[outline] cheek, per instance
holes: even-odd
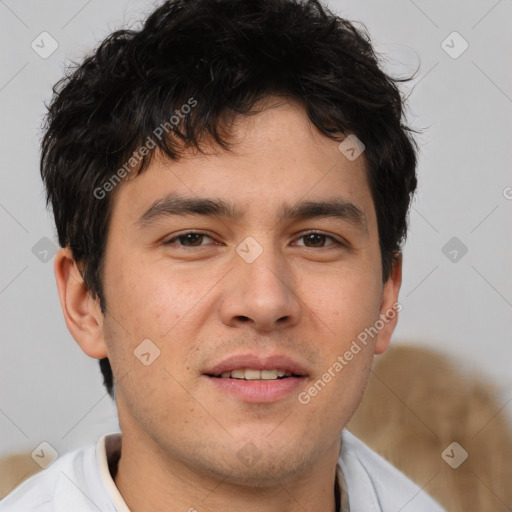
[[[164,265],[149,265],[148,262],[136,264],[132,262],[121,261],[118,267],[112,271],[105,279],[106,289],[108,289],[107,308],[118,321],[136,338],[153,338],[161,340],[184,325],[183,320],[195,310],[198,303],[215,280],[211,277],[201,276],[193,279],[179,271]]]
[[[183,414],[191,414],[197,405],[180,384],[189,378],[189,371],[183,363],[190,349],[183,341],[188,335],[175,329],[165,338],[159,338],[155,333],[160,327],[147,319],[152,315],[152,309],[140,308],[130,319],[129,331],[125,328],[127,315],[121,317],[125,325],[111,315],[107,315],[104,324],[104,332],[108,350],[109,359],[116,381],[116,392],[119,415],[124,427],[135,418],[138,424],[145,426],[150,431],[157,429],[159,423],[165,424],[167,428],[176,428],[183,423]]]
[[[382,298],[382,288],[379,276],[374,267],[368,266],[346,268],[326,279],[322,279],[321,286],[313,286],[313,279],[308,289],[314,316],[321,320],[322,335],[317,336],[316,341],[322,344],[322,364],[302,399],[309,402],[307,406],[311,408],[312,422],[318,422],[317,428],[322,429],[322,421],[334,425],[346,424],[360,402],[366,386],[374,354],[373,341],[361,342],[358,337],[378,319],[379,311]]]
[[[339,345],[342,339],[346,343],[356,338],[361,331],[373,324],[378,317],[382,296],[382,287],[372,268],[365,269],[345,268],[334,274],[330,274],[321,279],[317,276],[307,279],[303,284],[304,303],[311,309],[316,317],[321,320],[326,332],[330,334],[329,338],[335,337],[336,348],[343,349]]]

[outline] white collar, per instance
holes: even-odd
[[[129,508],[120,493],[111,475],[109,467],[109,460],[112,466],[118,462],[121,450],[121,432],[104,434],[99,440],[96,447],[96,455],[99,467],[101,479],[106,488],[109,495],[117,511],[118,512],[130,512]]]

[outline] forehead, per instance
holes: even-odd
[[[309,120],[304,109],[297,103],[283,100],[268,104],[261,112],[247,116],[238,116],[231,127],[229,138],[233,150],[227,151],[211,144],[202,145],[204,153],[189,149],[184,151],[179,160],[173,161],[156,154],[147,168],[139,175],[122,184],[115,192],[113,214],[135,223],[149,217],[148,210],[168,207],[178,199],[196,200],[195,206],[198,211],[205,208],[204,199],[215,198],[216,207],[208,206],[210,214],[229,214],[233,217],[282,218],[291,214],[302,203],[316,203],[320,200],[336,203],[355,219],[358,209],[363,215],[363,223],[371,222],[374,213],[363,154],[352,162],[339,151],[339,143],[321,134]]]

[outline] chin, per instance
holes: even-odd
[[[232,466],[230,474],[227,480],[232,484],[258,489],[274,487],[281,485],[303,473],[311,467],[312,463],[312,458],[299,447],[298,445],[294,450],[280,450],[278,454],[274,451],[259,452],[257,456],[252,461],[248,460],[244,461],[240,453],[236,454],[238,460]]]

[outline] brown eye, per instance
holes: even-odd
[[[188,234],[179,236],[178,238],[183,245],[190,246],[196,246],[201,245],[202,240],[204,235],[196,233],[190,233]]]
[[[324,235],[313,233],[314,234],[307,235],[303,238],[309,242],[310,242],[313,247],[323,246],[325,242],[327,237]]]
[[[189,232],[174,237],[165,242],[165,245],[170,245],[174,244],[178,241],[177,245],[185,247],[199,247],[203,245],[202,243],[205,238],[212,240],[209,236],[203,233],[195,232]]]
[[[303,245],[307,247],[316,248],[320,248],[336,244],[341,245],[337,241],[333,239],[333,237],[319,233],[312,232],[301,236],[300,239],[304,239],[304,244],[298,244]],[[330,244],[325,242],[330,241]]]

